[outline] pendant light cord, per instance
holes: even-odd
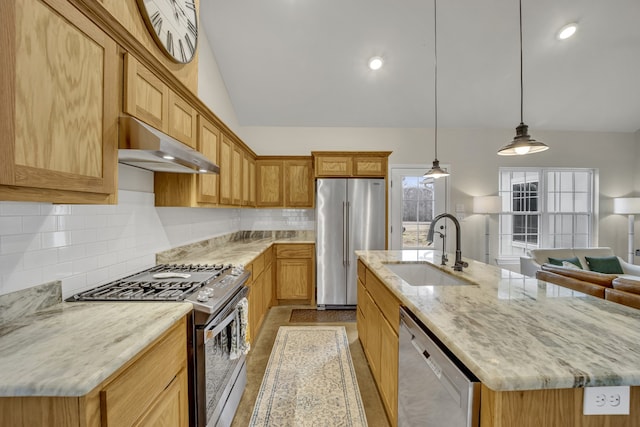
[[[523,40],[522,31],[522,0],[519,0],[519,10],[520,18],[519,16],[520,22],[519,20],[520,28],[520,84],[521,106],[521,124],[523,124],[523,45],[522,38]]]
[[[437,63],[437,10],[436,6],[437,0],[434,0],[434,73],[435,77],[434,90],[435,97],[434,95],[435,127],[435,159],[437,160],[438,156],[437,154],[438,132],[438,113],[437,109],[438,103],[437,80],[438,82]]]

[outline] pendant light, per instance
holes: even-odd
[[[432,165],[432,168],[424,174],[424,177],[438,178],[451,175],[447,171],[441,168],[437,156],[438,131],[437,108],[437,15],[436,0],[434,0],[434,74],[435,78],[434,91],[435,109],[434,107],[435,115],[434,139],[435,143],[435,158]]]
[[[522,35],[522,0],[519,1],[520,22],[520,90],[521,106],[520,110],[521,114],[521,121],[516,130],[516,135],[512,142],[503,147],[498,151],[498,155],[508,156],[515,155],[521,155],[535,153],[547,150],[549,147],[545,144],[530,137],[528,133],[528,126],[523,121],[523,58]]]

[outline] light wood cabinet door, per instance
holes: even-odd
[[[118,119],[120,100],[118,86],[120,66],[116,42],[67,2],[52,0],[7,0],[2,3],[1,24],[5,35],[0,38],[0,50],[5,58],[0,75],[1,89],[0,132],[4,141],[0,145],[0,200],[25,200],[70,203],[115,203],[116,191]]]
[[[195,149],[197,146],[197,135],[198,131],[197,122],[197,112],[192,106],[179,96],[172,91],[169,91],[169,105],[167,133],[174,138]]]
[[[168,134],[169,112],[169,103],[170,91],[167,85],[139,62],[135,57],[127,53],[124,57],[124,68],[125,72],[124,87],[124,112],[133,116],[153,127],[162,131]]]
[[[198,118],[198,144],[197,149],[200,152],[215,164],[218,164],[220,139],[220,131],[210,122],[201,115]],[[199,202],[206,203],[217,204],[219,200],[219,174],[197,174],[197,198]]]
[[[273,269],[271,264],[265,268],[263,275],[264,276],[262,305],[263,307],[263,315],[267,315],[266,314],[272,305],[273,299]]]
[[[188,402],[188,381],[186,369],[183,369],[173,380],[165,390],[161,394],[153,405],[145,415],[136,423],[136,427],[150,427],[167,426],[186,427],[189,425]]]
[[[249,165],[250,159],[249,154],[245,152],[243,156],[242,177],[242,206],[249,206],[250,200],[250,172]]]
[[[375,380],[378,385],[380,382],[380,348],[381,344],[380,327],[381,321],[383,320],[382,316],[370,294],[367,291],[366,296],[367,300],[364,307],[364,316],[367,320],[366,335],[366,342],[365,353]]]
[[[259,207],[284,207],[284,162],[281,160],[262,160],[258,159],[256,163],[257,195],[256,205]]]
[[[353,176],[358,177],[386,177],[387,173],[387,164],[388,160],[387,157],[367,157],[353,156]]]
[[[248,163],[249,171],[249,206],[254,207],[256,206],[256,160],[252,158],[249,158],[249,165]]]
[[[306,207],[313,207],[314,203],[314,183],[312,165],[312,159],[310,158],[307,160],[286,160],[284,164],[285,170],[285,198],[284,207],[295,207],[299,208]]]
[[[381,393],[384,404],[385,404],[393,426],[397,425],[397,409],[398,387],[398,336],[389,323],[383,317],[380,322],[380,366],[385,368],[380,370],[379,376],[380,378],[379,389]]]
[[[277,290],[277,298],[283,300],[306,300],[310,298],[310,294],[309,285],[311,281],[312,266],[311,264],[312,260],[308,259],[277,259],[277,281],[278,285]]]
[[[227,205],[232,205],[232,190],[233,168],[232,157],[233,159],[234,143],[224,134],[222,134],[220,142],[219,155],[219,162],[220,172],[219,176],[220,184],[219,182],[220,204]]]
[[[348,177],[352,176],[352,159],[348,156],[315,156],[315,165],[316,177]]]
[[[232,177],[231,181],[232,199],[232,204],[235,206],[242,206],[242,196],[243,160],[244,154],[241,148],[234,144],[232,155]]]

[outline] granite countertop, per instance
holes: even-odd
[[[496,391],[586,387],[587,386],[640,385],[640,310],[611,302],[472,260],[463,272],[454,272],[450,266],[439,267],[440,251],[356,251],[357,255],[418,318],[488,387]],[[455,286],[412,286],[386,268],[383,263],[400,263],[404,262],[426,262],[471,284]]]
[[[62,302],[22,318],[1,322],[0,327],[0,396],[82,396],[87,394],[193,309],[191,303],[98,303]]]
[[[224,264],[245,265],[251,262],[272,244],[315,244],[315,237],[313,232],[308,231],[268,232],[259,231],[257,232],[241,232],[198,242],[169,250],[161,253],[156,256],[157,263],[198,264]]]

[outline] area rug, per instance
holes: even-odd
[[[346,309],[342,310],[327,310],[305,309],[293,309],[289,321],[293,323],[313,323],[336,322],[356,322],[356,310]]]
[[[349,344],[344,326],[280,326],[256,401],[250,423],[250,427],[263,426],[322,426],[331,427],[338,426],[353,427],[368,426],[349,349]]]

